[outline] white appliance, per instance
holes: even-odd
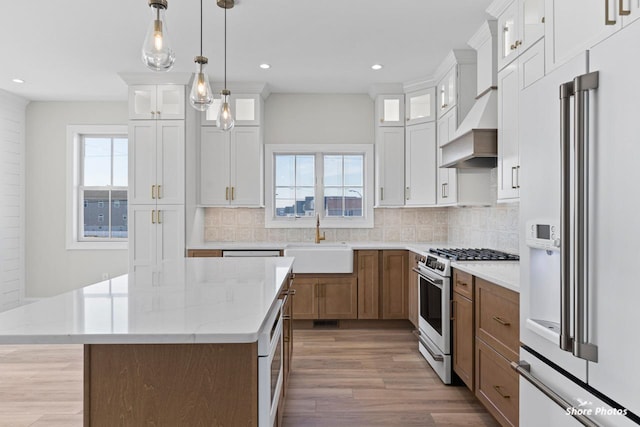
[[[640,254],[637,241],[640,236],[640,199],[636,187],[640,181],[640,57],[638,53],[640,25],[636,24],[623,29],[587,52],[582,53],[526,89],[521,94],[521,154],[522,188],[520,202],[521,246],[520,337],[522,345],[519,364],[511,364],[520,374],[520,426],[623,426],[640,424],[640,334],[636,329],[640,323],[640,287],[637,282]]]
[[[275,425],[280,396],[283,384],[283,332],[282,301],[278,300],[268,316],[258,336],[258,423],[260,427],[271,427]]]

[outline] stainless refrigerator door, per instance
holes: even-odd
[[[560,252],[548,254],[545,250],[529,248],[526,244],[525,224],[529,221],[541,223],[560,222],[561,163],[560,158],[560,85],[587,72],[587,53],[583,52],[520,93],[520,149],[522,188],[520,203],[520,222],[521,226],[520,243],[521,284],[520,297],[520,335],[521,341],[583,381],[587,381],[587,362],[574,357],[572,353],[559,349],[559,330],[544,325],[560,325]]]
[[[640,284],[638,278],[640,263],[640,189],[640,32],[640,22],[635,22],[592,49],[589,54],[591,71],[599,71],[599,88],[591,98],[590,182],[590,272],[590,308],[590,341],[598,345],[598,363],[588,363],[588,381],[590,385],[640,416],[640,334],[638,330],[640,323]]]

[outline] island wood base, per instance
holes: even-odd
[[[241,344],[88,344],[84,346],[84,427],[146,426],[258,426],[258,372],[257,343]]]

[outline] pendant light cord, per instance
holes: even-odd
[[[200,0],[200,56],[204,55],[203,54],[203,0]]]
[[[224,63],[225,61],[224,68],[224,83],[225,91],[227,88],[227,8],[225,3],[224,14]]]

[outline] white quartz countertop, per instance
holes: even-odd
[[[452,268],[464,271],[468,273],[511,290],[519,293],[520,285],[519,287],[520,278],[519,261],[491,261],[475,262],[465,261],[463,262],[452,262]]]
[[[9,344],[49,343],[98,344],[137,343],[243,343],[256,341],[263,322],[275,304],[293,264],[293,257],[272,258],[190,258],[164,265],[155,269],[139,269],[132,273],[0,313],[0,343]]]

